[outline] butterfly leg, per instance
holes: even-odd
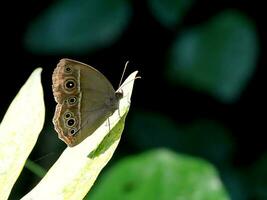
[[[110,129],[110,122],[109,117],[108,117],[105,123],[105,126],[108,126]]]
[[[109,132],[111,130],[109,116],[107,122],[108,122]]]
[[[120,118],[122,117],[120,111],[120,107],[118,107],[118,114]]]

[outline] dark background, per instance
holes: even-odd
[[[249,190],[248,194],[243,196],[246,199],[263,199],[267,196],[258,195],[254,186],[260,185],[267,190],[265,170],[259,172],[247,179],[246,174],[256,171],[257,167],[265,169],[259,162],[266,154],[267,147],[266,142],[265,110],[264,85],[266,85],[265,73],[266,59],[266,22],[267,14],[263,1],[204,1],[199,0],[192,4],[180,23],[169,29],[165,27],[153,16],[146,1],[130,1],[131,15],[126,27],[113,43],[96,49],[79,53],[65,52],[52,52],[42,53],[29,50],[24,42],[25,34],[32,21],[36,19],[39,15],[57,1],[15,1],[2,4],[1,21],[1,71],[2,77],[0,81],[3,91],[0,102],[1,110],[1,119],[13,98],[29,76],[36,67],[43,67],[42,80],[44,90],[46,109],[46,120],[44,129],[30,158],[35,160],[47,170],[65,147],[64,143],[58,140],[52,126],[52,119],[55,106],[51,86],[51,78],[53,70],[59,60],[65,57],[75,59],[94,66],[106,76],[116,88],[120,79],[121,73],[126,61],[130,61],[127,73],[138,69],[141,79],[136,81],[132,99],[132,105],[127,119],[123,138],[115,154],[114,160],[149,149],[153,147],[162,146],[181,152],[203,157],[216,165],[233,199],[240,197],[224,175],[224,164],[195,151],[186,151],[187,148],[176,149],[163,140],[162,144],[158,143],[141,147],[126,135],[134,125],[132,121],[136,119],[135,113],[157,114],[166,117],[176,124],[183,126],[188,125],[196,119],[209,119],[217,121],[229,131],[227,137],[231,138],[232,151],[227,160],[227,166],[243,178],[236,182],[244,182],[244,191]],[[254,23],[259,43],[259,51],[257,57],[255,70],[246,85],[239,99],[230,103],[225,103],[204,92],[199,91],[177,84],[173,84],[166,78],[165,73],[167,66],[166,61],[169,49],[177,35],[185,29],[202,23],[224,10],[230,8],[240,11]],[[18,193],[13,197],[25,194],[39,179],[32,179],[31,173],[25,169],[16,185]],[[23,185],[24,180],[31,184]],[[213,143],[212,139],[207,143]]]

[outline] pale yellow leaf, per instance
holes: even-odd
[[[0,195],[0,199],[3,200],[7,199],[11,190],[21,171],[26,161],[36,142],[40,132],[43,126],[45,114],[45,110],[43,98],[43,92],[41,82],[41,77],[40,77],[42,69],[38,67],[31,75],[27,81],[23,86],[9,107],[0,125]]]

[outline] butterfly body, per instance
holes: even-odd
[[[54,125],[60,139],[61,139],[69,146],[75,146],[81,142],[95,131],[107,118],[113,114],[115,110],[119,108],[119,101],[123,96],[121,92],[115,91],[113,87],[103,74],[90,66],[80,62],[68,59],[61,59],[53,73],[52,79],[53,85],[52,87],[54,96],[57,103],[55,114],[53,120]]]

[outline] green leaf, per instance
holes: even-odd
[[[221,124],[214,120],[202,119],[200,120],[196,120],[188,124],[183,126],[182,129],[184,134],[180,137],[180,141],[179,141],[181,148],[184,152],[203,157],[219,165],[225,164],[229,162],[232,157],[233,149],[234,146],[232,137],[231,136],[230,131]]]
[[[100,48],[107,47],[116,41],[125,29],[129,21],[131,15],[131,11],[129,3],[127,0],[96,0],[98,1],[90,0],[60,0],[55,3],[48,9],[33,21],[29,26],[25,36],[25,45],[27,49],[35,53],[81,53],[95,50]]]
[[[227,200],[229,198],[220,180],[216,171],[213,166],[203,160],[197,159],[183,155],[176,154],[170,151],[162,149],[159,149],[128,158],[121,161],[114,166],[102,176],[94,190],[88,195],[88,200],[101,200],[103,199],[116,200],[120,199],[135,200],[151,199],[156,200],[167,200],[171,199],[182,200],[186,199],[191,200]]]
[[[191,154],[203,157],[217,164],[225,164],[231,157],[233,150],[233,139],[231,138],[229,130],[217,121],[205,119],[192,121],[192,122],[182,126],[173,121],[167,117],[156,113],[136,112],[132,115],[132,119],[129,125],[129,130],[128,135],[129,139],[137,148],[141,150],[158,147],[167,147],[184,153]]]
[[[266,172],[267,166],[267,153],[265,153],[260,159],[255,162],[251,168],[249,176],[245,176],[249,178],[248,180],[250,192],[251,192],[255,195],[251,198],[256,199],[267,199],[267,170]],[[248,175],[248,173],[245,174]]]
[[[152,13],[159,22],[163,25],[169,28],[175,27],[177,24],[181,23],[181,22],[188,11],[192,5],[194,1],[195,0],[150,0],[148,1],[150,9]]]
[[[135,112],[132,116],[131,122],[130,120],[128,137],[133,143],[137,147],[142,150],[152,148],[159,147],[163,147],[163,146],[175,149],[179,146],[178,144],[180,140],[180,135],[182,135],[181,130],[177,127],[175,122],[164,116],[157,113],[141,112]]]
[[[27,158],[32,150],[36,142],[44,123],[45,111],[41,81],[41,76],[40,76],[42,69],[38,68],[32,73],[30,77],[20,90],[19,92],[9,107],[0,125],[0,192],[1,200],[7,199],[14,184],[22,170]]]
[[[257,34],[254,26],[250,19],[236,11],[226,11],[216,16],[205,24],[202,24],[184,32],[184,33],[178,36],[172,47],[167,74],[170,79],[175,83],[180,83],[200,91],[206,92],[214,96],[223,102],[228,103],[234,102],[239,98],[247,83],[250,79],[255,69],[259,50]]]
[[[46,174],[46,170],[42,167],[29,159],[28,159],[26,163],[25,164],[25,168],[29,169],[29,170],[37,176],[41,178]]]
[[[129,104],[134,82],[137,72],[133,72],[125,81],[120,88],[123,92],[123,97],[120,101],[119,111],[115,111],[113,115],[109,119],[109,121],[104,122],[95,132],[78,145],[74,147],[67,147],[53,166],[49,170],[46,175],[36,187],[25,196],[22,198],[23,200],[38,199],[71,199],[76,200],[83,199],[90,189],[95,181],[99,173],[111,158],[120,140],[120,137],[123,130],[125,118],[129,109],[130,104]]]

